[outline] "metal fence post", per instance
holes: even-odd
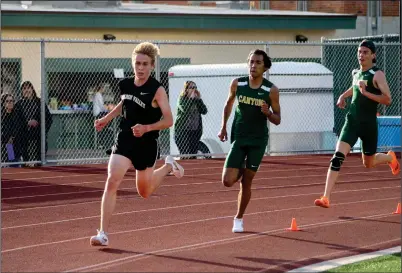
[[[269,44],[267,43],[268,44],[264,44],[264,50],[267,54],[269,57]],[[263,76],[268,80],[269,80],[269,71],[267,72],[265,72]]]
[[[41,88],[41,162],[43,166],[46,162],[46,118],[45,114],[46,100],[46,82],[45,55],[45,41],[41,39],[40,46],[40,66]]]
[[[1,93],[3,93],[2,74],[2,68],[1,70],[2,62],[2,56],[1,52],[2,42],[1,30],[0,33],[0,82],[1,86],[0,87],[1,89]],[[2,176],[2,164],[1,160],[2,156],[2,149],[0,149],[0,180]],[[0,5],[0,30],[1,28],[1,3]],[[2,124],[0,124],[0,134],[1,136],[1,132]],[[2,117],[1,114],[2,111],[0,111],[0,121]],[[0,184],[0,193],[1,191],[1,182]],[[0,241],[1,243],[1,238]]]
[[[321,48],[320,53],[321,59],[321,63],[324,67],[326,64],[325,65],[324,53],[324,49],[325,37],[321,37]]]
[[[268,119],[267,123],[268,129],[268,138],[266,150],[266,155],[270,155],[270,137],[271,127],[271,123]],[[269,44],[267,43],[265,44],[264,45],[264,50],[267,54],[269,57]],[[269,70],[266,72],[265,72],[263,76],[268,80],[269,80]]]
[[[386,44],[387,40],[387,36],[385,33],[383,36],[383,44],[384,42],[383,51],[383,71],[386,76],[386,69],[387,65],[386,60],[386,52],[387,46]],[[386,113],[386,109],[387,109],[386,105],[382,105],[382,115],[385,115]]]
[[[0,81],[1,87],[0,85],[1,90],[0,90],[2,94],[3,92],[2,71],[2,56],[1,51],[2,45],[2,41],[1,30],[0,32]],[[0,149],[0,181],[2,181],[2,149]],[[1,7],[1,2],[0,5],[0,31],[1,29],[1,12],[2,14]],[[0,183],[0,195],[1,197],[2,188],[2,184],[4,183]],[[1,131],[2,125],[0,122],[0,137],[1,135]],[[0,112],[0,121],[2,120],[1,111]],[[2,244],[2,240],[0,236],[0,244]],[[2,205],[0,203],[0,209],[2,209]]]
[[[161,81],[161,77],[160,64],[161,59],[160,54],[156,56],[155,65],[155,79],[159,81],[159,82]],[[160,44],[156,44],[156,45],[159,49],[160,51],[161,46]]]

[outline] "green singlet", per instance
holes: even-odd
[[[271,105],[270,94],[270,90],[273,84],[264,78],[260,87],[255,89],[251,88],[249,84],[249,77],[242,77],[238,79],[238,86],[236,92],[236,96],[238,104],[235,110],[235,114],[232,126],[231,137],[232,146],[225,163],[225,168],[244,168],[244,162],[246,158],[246,168],[255,171],[257,171],[266,150],[268,138],[268,128],[267,124],[268,120],[261,110],[261,107],[264,101],[270,106]]]
[[[378,131],[377,122],[377,112],[378,102],[372,100],[361,94],[358,83],[362,80],[366,82],[366,90],[371,93],[377,95],[381,95],[381,90],[375,87],[373,81],[375,73],[380,69],[375,66],[366,71],[356,70],[353,71],[353,93],[352,100],[349,111],[346,116],[345,122],[340,135],[340,141],[346,142],[352,147],[354,146],[358,138],[360,138],[362,142],[362,150],[365,155],[375,155],[377,148]]]

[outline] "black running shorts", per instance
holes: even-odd
[[[123,131],[118,133],[112,151],[113,154],[118,154],[130,159],[135,169],[140,171],[154,166],[157,159],[158,153],[158,147],[157,140],[153,138],[135,137],[131,131],[127,132]]]

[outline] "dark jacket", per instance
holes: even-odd
[[[7,154],[6,145],[9,141],[11,137],[13,138],[13,142],[12,142],[16,160],[20,159],[23,139],[26,135],[26,129],[25,122],[19,112],[14,109],[11,113],[7,113],[6,111],[2,111],[2,117],[1,124],[2,128],[1,133],[2,155],[2,160],[3,162],[7,161]]]
[[[19,112],[15,111],[15,108],[10,114],[5,111],[2,112],[2,117],[1,124],[2,128],[1,133],[1,142],[4,144],[8,143],[8,142],[11,137],[15,138],[15,141],[17,141],[19,137],[20,136],[26,133],[26,131],[24,131],[25,126],[25,122]]]
[[[20,112],[25,122],[26,130],[28,130],[28,133],[31,139],[32,138],[40,137],[41,131],[41,102],[39,98],[35,98],[31,99],[22,99],[17,102],[15,106],[16,111]],[[52,124],[52,116],[47,106],[45,106],[45,132],[48,133]],[[36,127],[29,127],[27,122],[31,120],[35,120],[40,124]]]

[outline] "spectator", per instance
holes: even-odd
[[[107,114],[104,104],[103,91],[102,85],[98,85],[96,88],[96,90],[93,99],[93,114],[96,119],[99,119]]]
[[[21,153],[24,161],[40,161],[41,159],[41,99],[37,97],[33,84],[29,81],[24,81],[21,86],[22,95],[22,99],[16,103],[16,110],[20,112],[25,122],[26,126],[27,133],[23,135],[21,142]],[[52,117],[46,104],[45,109],[45,143],[46,141],[45,151],[47,151],[47,133],[49,132],[52,122]],[[41,165],[39,164],[34,164],[33,166]]]
[[[96,88],[93,98],[93,115],[95,119],[96,120],[101,118],[105,116],[108,112],[105,107],[105,105],[103,95],[104,92],[102,83],[101,85],[100,83]],[[97,143],[99,143],[100,148],[104,148],[108,146],[110,138],[114,138],[113,137],[110,133],[110,126],[108,125],[105,129],[99,132],[96,132],[97,136]]]
[[[19,112],[15,111],[14,104],[15,100],[12,94],[3,94],[1,97],[1,109],[2,113],[1,120],[1,124],[2,128],[1,133],[1,143],[2,155],[1,162],[15,162],[19,161],[20,157],[20,150],[21,136],[27,133],[22,130],[25,128],[23,120]]]
[[[177,115],[174,126],[174,138],[180,154],[197,154],[199,149],[199,143],[203,132],[202,117],[201,115],[205,115],[207,112],[207,108],[203,101],[195,83],[191,81],[185,81],[184,88],[180,95],[177,107]],[[182,157],[185,158],[195,158],[195,155],[190,157]]]

